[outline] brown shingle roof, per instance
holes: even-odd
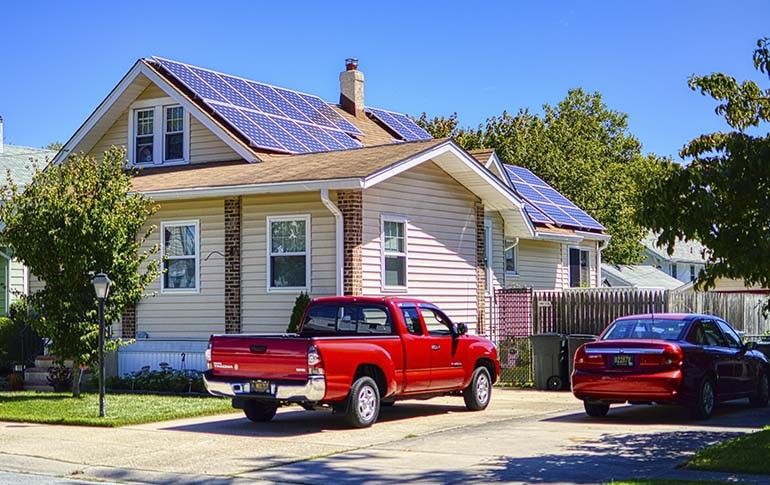
[[[470,151],[468,152],[481,164],[485,166],[491,156],[495,151],[492,149],[479,149]]]
[[[133,190],[140,192],[148,192],[181,189],[206,188],[337,179],[363,178],[445,142],[449,139],[434,139],[338,151],[296,155],[262,155],[262,163],[248,163],[241,161],[199,164],[173,167],[145,169],[135,176],[133,182]]]

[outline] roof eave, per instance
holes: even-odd
[[[325,189],[334,190],[350,190],[363,188],[363,180],[359,178],[347,178],[345,179],[333,179],[310,181],[303,181],[223,186],[215,187],[201,187],[147,191],[136,191],[148,196],[156,201],[183,200],[220,197],[226,197],[246,195],[272,194],[314,191]]]

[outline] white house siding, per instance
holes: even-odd
[[[286,331],[290,316],[298,291],[267,291],[267,216],[310,215],[310,231],[311,297],[330,296],[335,294],[336,287],[335,232],[335,218],[322,203],[318,191],[309,193],[243,197],[242,202],[242,244],[241,253],[242,331],[246,333]]]
[[[564,255],[567,251],[566,246],[559,243],[548,241],[525,239],[520,239],[518,246],[518,259],[517,264],[518,276],[512,279],[508,286],[525,287],[531,287],[537,290],[546,290],[561,289],[569,286],[569,279],[568,268],[564,264]]]
[[[161,293],[161,278],[156,279],[146,290],[155,295],[144,298],[138,305],[136,313],[137,333],[145,331],[150,339],[207,339],[211,333],[224,331],[224,199],[207,199],[194,201],[164,202],[157,213],[148,221],[148,225],[155,225],[157,229],[146,242],[143,249],[160,243],[160,230],[161,222],[198,220],[200,229],[200,253],[199,258],[200,280],[200,291],[187,293]],[[160,260],[160,252],[152,257]]]
[[[431,162],[426,163],[368,189],[363,192],[363,208],[362,289],[364,295],[403,294],[432,301],[444,309],[453,320],[467,323],[474,331],[477,322],[476,307],[476,235],[475,196]],[[381,218],[382,214],[407,217],[407,278],[408,288],[405,293],[383,291],[383,279],[381,263]]]
[[[498,212],[487,212],[484,217],[492,222],[492,260],[489,268],[491,272],[490,278],[486,281],[491,281],[491,286],[486,289],[485,311],[485,326],[487,333],[490,328],[492,318],[492,312],[494,297],[494,291],[505,286],[505,256],[504,251],[505,247],[504,228],[504,223],[502,218]]]

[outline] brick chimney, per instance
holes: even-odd
[[[358,70],[358,58],[348,58],[345,60],[346,70],[340,73],[339,77],[340,83],[340,104],[344,110],[355,116],[360,117],[364,117],[364,73]]]

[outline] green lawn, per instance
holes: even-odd
[[[723,483],[716,481],[704,481],[676,480],[654,479],[647,479],[643,480],[638,480],[620,481],[610,482],[611,485],[692,485],[715,484]]]
[[[765,427],[764,430],[740,437],[722,444],[699,451],[686,465],[687,469],[756,474],[770,474],[770,427]]]
[[[84,394],[78,399],[66,393],[25,391],[21,392],[0,392],[0,421],[9,421],[114,427],[118,426],[224,413],[233,411],[229,399],[209,397],[194,397],[136,394],[107,394],[105,403],[106,417],[102,418],[98,416],[99,405],[98,394]]]

